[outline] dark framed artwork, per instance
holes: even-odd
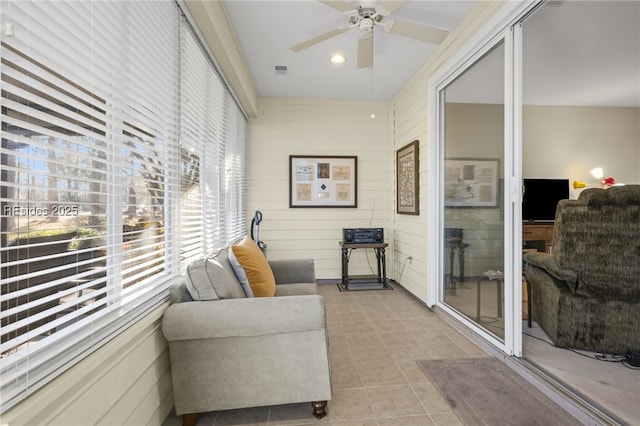
[[[396,190],[397,204],[397,214],[419,215],[419,141],[415,140],[396,151],[396,169],[397,173],[396,180],[397,186]]]
[[[304,207],[357,207],[357,156],[308,156],[290,155],[289,160],[289,208]]]
[[[482,159],[448,158],[445,162],[445,183],[444,202],[446,207],[498,207],[499,191],[499,159]]]

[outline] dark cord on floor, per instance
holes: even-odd
[[[614,354],[596,353],[593,356],[574,349],[565,347],[557,346],[546,340],[528,333],[523,332],[523,334],[548,344],[551,346],[569,351],[582,356],[592,359],[605,362],[620,363],[626,367],[630,369],[636,370],[640,370],[640,367],[635,367],[628,363],[624,355]]]

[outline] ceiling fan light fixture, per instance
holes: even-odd
[[[349,23],[353,25],[357,24],[360,18],[358,10],[354,10],[346,12],[345,13],[345,14]]]
[[[356,27],[361,32],[358,39],[357,62],[357,69],[371,67],[373,63],[373,42],[372,38],[375,25],[383,26],[385,32],[394,34],[437,45],[447,37],[448,32],[440,29],[401,20],[385,19],[391,14],[411,0],[361,0],[359,9],[353,9],[354,3],[349,3],[344,0],[318,0],[322,3],[343,13],[349,24],[328,31],[290,47],[290,51],[297,52],[306,49]]]
[[[344,55],[340,54],[335,54],[330,57],[329,61],[334,64],[341,64],[345,62],[346,61],[346,57]]]
[[[359,22],[359,26],[361,33],[369,33],[372,31],[375,24],[372,18],[364,18]]]

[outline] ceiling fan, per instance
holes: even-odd
[[[386,19],[392,13],[410,1],[391,0],[375,2],[361,2],[359,6],[340,0],[319,0],[320,2],[341,12],[346,16],[348,24],[328,31],[303,42],[290,47],[290,51],[297,52],[306,49],[330,38],[345,32],[353,28],[359,28],[361,34],[358,41],[358,51],[357,68],[366,68],[373,66],[373,28],[377,25],[381,25],[385,32],[399,35],[434,44],[440,44],[449,32],[403,20]]]

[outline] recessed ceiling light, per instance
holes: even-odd
[[[330,59],[330,62],[334,64],[340,64],[345,62],[346,61],[346,57],[341,54],[335,54],[337,55],[333,55]]]

